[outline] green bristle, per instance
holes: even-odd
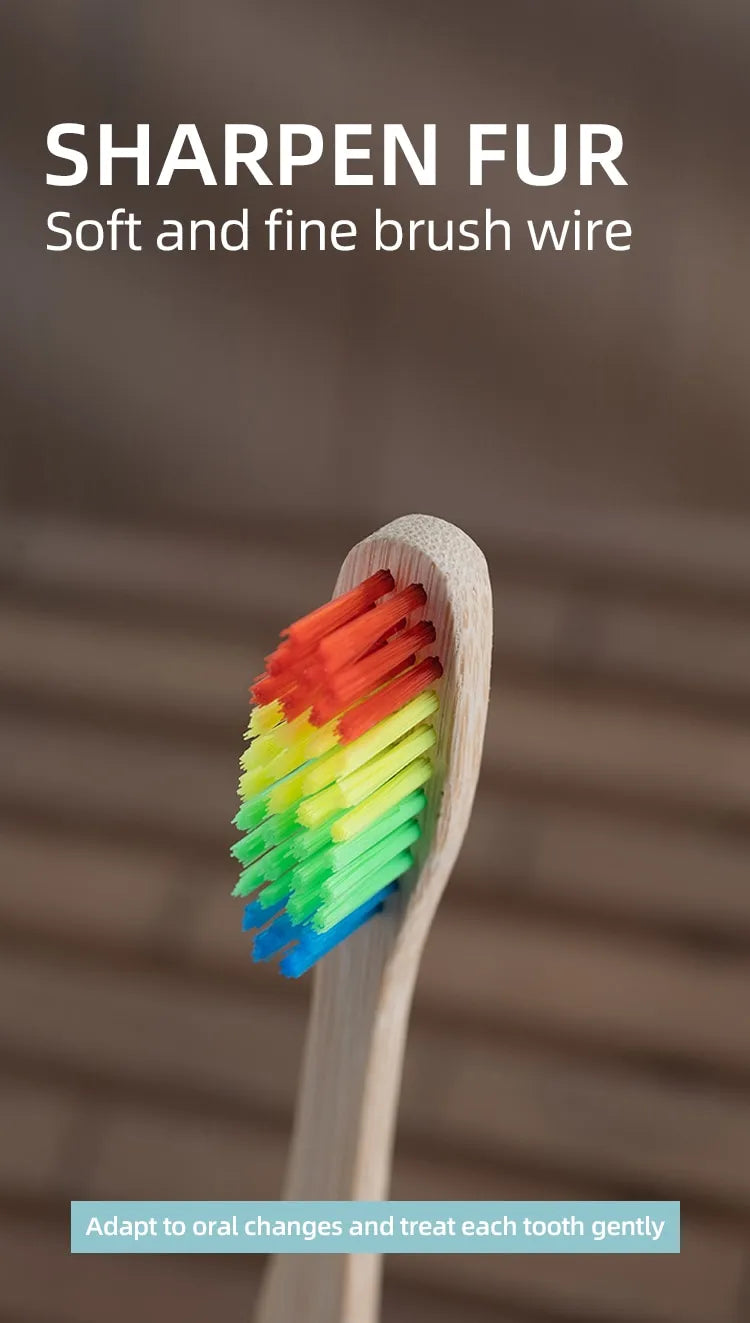
[[[417,819],[426,805],[426,795],[420,790],[407,796],[395,807],[387,812],[357,836],[346,841],[333,844],[331,850],[333,869],[343,868],[373,846],[377,844],[397,828],[413,819]]]
[[[233,844],[230,851],[231,855],[239,862],[244,865],[250,864],[258,858],[260,852],[257,846],[254,833],[250,833]]]
[[[256,848],[254,855],[247,854],[248,861],[252,858],[259,856],[269,849],[287,839],[294,833],[303,831],[293,812],[294,811],[268,817],[246,837],[248,843],[252,842]],[[240,821],[245,805],[234,818],[235,825],[241,826]]]
[[[233,897],[245,897],[249,895],[266,880],[262,873],[258,874],[256,863],[243,870],[231,893]]]
[[[264,791],[244,802],[235,818],[235,824],[242,830],[250,830],[259,826],[268,815],[268,792]]]
[[[300,862],[306,861],[317,854],[320,850],[331,845],[331,823],[327,822],[315,829],[305,829],[300,826],[299,833],[295,836],[291,846],[296,858]]]
[[[392,859],[405,853],[409,855],[402,872],[410,866],[411,856],[408,852],[410,847],[419,837],[421,830],[417,822],[412,820],[403,824],[344,868],[330,877],[323,887],[323,899],[313,918],[313,927],[320,932],[328,930],[364,902],[379,887],[368,891],[366,884],[371,875],[377,872]]]
[[[286,872],[294,867],[296,863],[296,857],[292,849],[292,841],[287,841],[281,843],[274,852],[277,857],[279,867],[283,867],[283,871]]]
[[[230,894],[234,897],[245,897],[250,895],[261,883],[264,879],[262,877],[258,879],[257,875],[254,871],[256,865],[253,865],[248,868],[244,869]]]
[[[252,801],[243,803],[233,819],[233,825],[243,832],[259,825],[256,820],[257,816],[257,809]]]
[[[306,900],[312,895],[317,896],[326,882],[377,844],[404,823],[419,816],[426,803],[424,792],[418,791],[406,797],[401,803],[378,819],[373,825],[349,841],[331,844],[294,868],[292,882],[292,893],[300,898],[300,911],[310,912]],[[301,921],[297,914],[290,911],[295,921]]]
[[[328,902],[317,911],[312,920],[312,926],[318,932],[323,933],[334,927],[363,904],[372,896],[402,876],[413,866],[413,858],[409,850],[405,850],[381,864],[379,868],[360,878],[359,882],[348,891],[345,897]]]
[[[285,900],[288,895],[288,877],[285,875],[272,882],[261,891],[258,897],[258,901],[263,909],[267,909]]]
[[[233,895],[246,895],[264,882],[272,882],[287,872],[290,866],[290,859],[283,845],[269,851],[249,864],[243,871],[233,891]]]
[[[291,895],[289,905],[289,913],[294,922],[302,922],[313,913],[319,902],[322,884],[331,874],[331,870],[323,863],[320,867],[320,871],[314,870],[313,875],[300,876],[296,867],[292,871],[290,885]]]
[[[287,909],[290,919],[295,923],[299,924],[307,922],[314,915],[320,904],[320,889],[316,887],[312,887],[302,890],[292,889],[287,905]]]

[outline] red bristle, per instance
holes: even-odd
[[[299,672],[312,660],[314,661],[319,644],[319,640],[299,646],[295,646],[290,639],[286,639],[265,660],[266,670],[269,674],[281,675],[287,672]],[[372,610],[371,606],[365,610]]]
[[[414,666],[417,653],[434,640],[435,630],[428,621],[405,629],[408,615],[427,600],[423,587],[415,583],[376,606],[377,599],[394,588],[391,573],[381,570],[356,588],[289,627],[282,642],[266,660],[266,672],[250,687],[255,702],[264,705],[278,699],[288,722],[309,711],[311,723],[319,727],[337,716],[352,704],[366,700],[377,686],[387,686]]]
[[[296,686],[281,699],[281,701],[286,721],[292,721],[303,714],[310,706],[312,698],[309,690],[304,689],[300,686]]]
[[[378,599],[394,589],[394,580],[388,570],[380,570],[355,588],[321,607],[294,623],[283,632],[295,652],[307,651],[332,631],[343,626],[371,607]]]
[[[277,675],[272,676],[264,675],[251,686],[251,693],[254,701],[262,706],[276,700],[284,701],[286,696],[294,692],[299,686],[300,682],[298,677],[294,672],[287,670]]]
[[[256,679],[250,687],[250,692],[255,703],[260,705],[264,705],[272,700],[275,695],[276,684],[274,678],[265,674]]]
[[[347,706],[383,682],[383,677],[412,654],[416,655],[435,640],[435,629],[431,622],[423,621],[397,635],[383,647],[379,647],[355,663],[334,674],[329,683],[332,694],[339,700],[339,708]]]
[[[372,654],[386,646],[389,640],[398,634],[407,623],[404,617],[381,637],[363,654],[363,658],[371,656]]]
[[[253,694],[258,703],[267,703],[276,699],[283,700],[284,695],[300,685],[309,686],[310,680],[308,672],[311,665],[316,666],[314,654],[310,654],[300,659],[285,664],[272,672],[265,674],[251,686]],[[267,658],[267,665],[273,658]]]
[[[252,692],[257,702],[267,703],[276,699],[281,702],[286,716],[290,720],[311,706],[325,679],[325,675],[314,653],[310,653],[298,664],[288,667],[274,675],[262,677],[252,688]],[[341,710],[340,703],[332,715]]]
[[[310,714],[310,723],[319,728],[342,712],[343,703],[329,692],[321,691],[315,696],[315,704]],[[381,684],[386,684],[397,677],[414,664],[416,659],[415,655],[411,654],[381,677]],[[366,697],[372,686],[366,686],[362,691],[352,702]]]
[[[405,616],[426,602],[426,592],[420,584],[412,584],[387,601],[379,604],[375,609],[343,626],[325,637],[320,644],[320,654],[329,675],[359,658]]]
[[[269,675],[276,675],[285,669],[291,662],[293,654],[290,646],[288,642],[283,642],[269,656],[265,658],[266,669]]]
[[[405,626],[407,622],[405,617],[401,617],[392,627],[385,632],[379,643],[374,645],[376,647],[384,644],[402,630]]]
[[[338,732],[342,743],[347,744],[366,732],[420,694],[441,677],[443,669],[437,657],[429,657],[375,693],[371,698],[344,714],[338,724]]]

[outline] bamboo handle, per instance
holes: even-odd
[[[416,963],[412,961],[401,978],[387,976],[393,965],[396,938],[402,920],[396,904],[328,956],[317,974],[306,1044],[299,1103],[284,1195],[288,1199],[384,1199],[388,1194],[393,1136]],[[376,1323],[379,1311],[381,1259],[372,1255],[282,1255],[271,1262],[257,1318],[258,1323],[288,1323],[301,1318],[307,1323]]]
[[[492,629],[492,602],[485,557],[464,533],[441,520],[415,515],[387,526],[351,550],[336,584],[337,595],[387,565],[400,588],[415,580],[425,586],[444,672],[435,757],[435,776],[429,791],[426,827],[414,873],[382,913],[325,958],[317,972],[284,1197],[292,1200],[379,1200],[388,1196],[392,1148],[410,1007],[424,943],[468,824],[480,765],[488,698]],[[381,1265],[380,1255],[277,1255],[266,1275],[255,1323],[378,1323]]]

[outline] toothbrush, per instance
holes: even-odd
[[[492,635],[492,598],[485,556],[463,531],[437,518],[415,515],[395,520],[354,547],[343,562],[331,603],[288,628],[252,691],[254,700],[240,782],[241,806],[235,822],[244,835],[232,850],[243,869],[235,893],[246,898],[243,927],[256,932],[252,950],[256,960],[280,956],[280,972],[294,978],[317,966],[284,1198],[292,1200],[380,1200],[387,1197],[397,1107],[412,994],[425,941],[468,825],[480,765],[488,702]],[[269,1261],[255,1323],[376,1323],[379,1312],[381,1256],[363,1255],[281,1255]]]

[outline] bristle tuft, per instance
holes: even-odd
[[[391,573],[384,569],[284,630],[280,644],[265,660],[265,673],[250,686],[254,701],[246,736],[250,741],[241,757],[240,808],[233,822],[243,834],[230,851],[243,869],[233,894],[251,899],[244,909],[243,930],[259,929],[252,945],[256,961],[279,955],[281,973],[296,978],[381,909],[414,863],[412,850],[420,839],[436,734],[433,724],[440,703],[435,686],[443,671],[436,656],[419,661],[417,656],[435,642],[436,632],[430,620],[410,620],[428,601],[423,586],[414,583],[397,591]]]

